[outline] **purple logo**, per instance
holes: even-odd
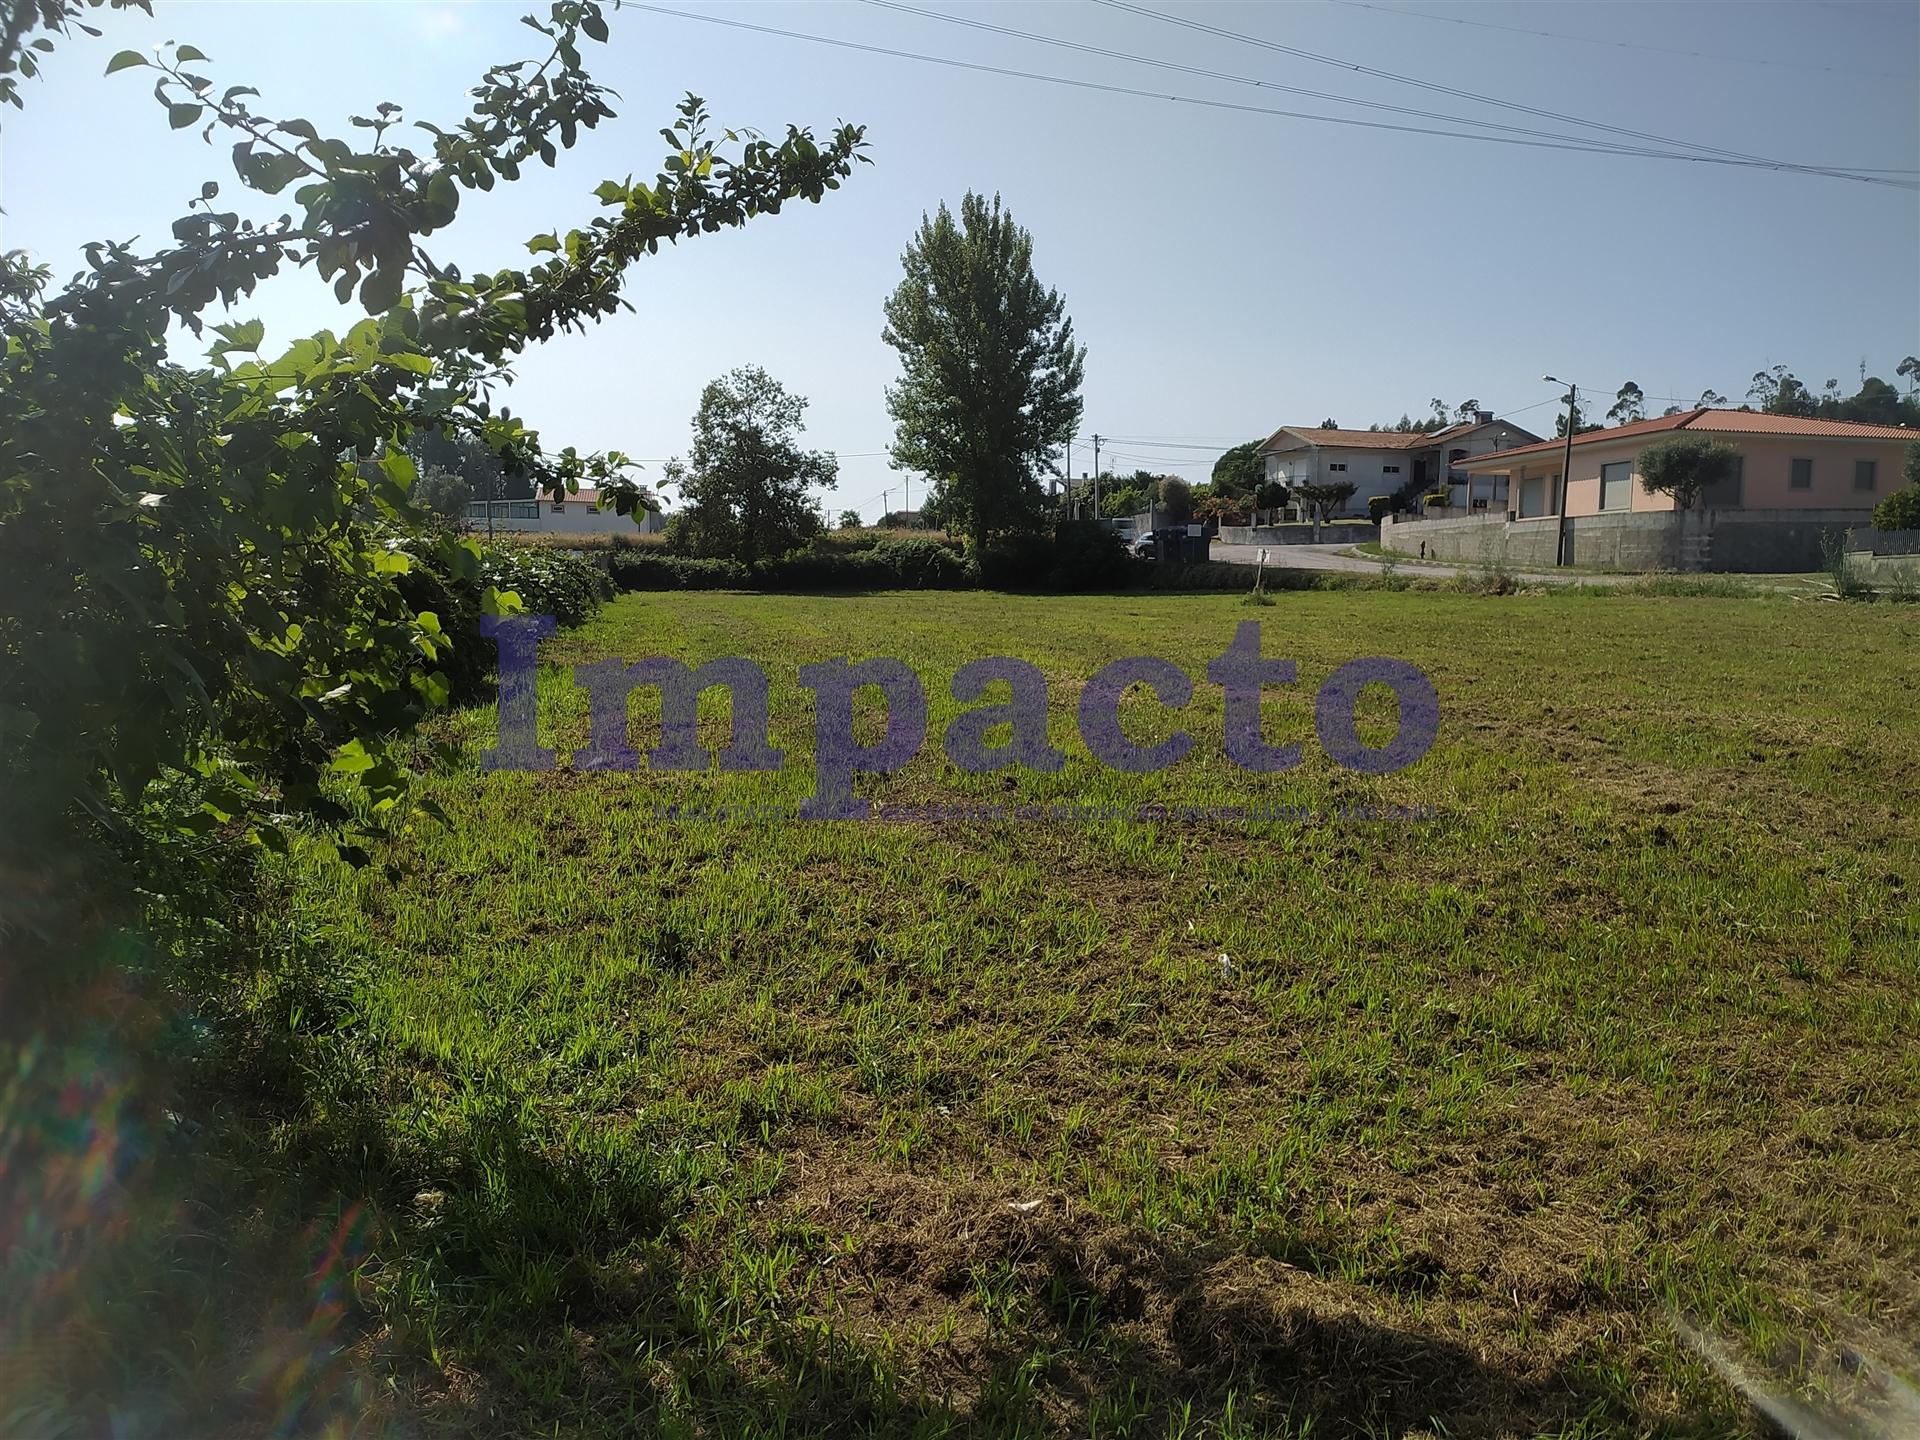
[[[627,734],[627,698],[642,685],[659,689],[662,707],[661,742],[646,755],[649,769],[676,771],[778,771],[785,755],[770,744],[770,685],[760,664],[737,656],[714,659],[696,668],[666,656],[632,662],[606,660],[575,666],[572,679],[589,696],[590,742],[574,759],[582,770],[636,770],[641,762]],[[799,683],[814,692],[815,783],[797,813],[807,819],[865,819],[872,807],[854,794],[854,776],[888,774],[906,766],[925,745],[929,709],[921,679],[901,660],[835,658],[799,667]],[[1426,673],[1407,661],[1375,657],[1342,664],[1317,690],[1314,725],[1321,745],[1339,766],[1376,776],[1405,769],[1425,756],[1437,736],[1440,702]],[[1017,766],[1051,774],[1066,760],[1047,738],[1046,679],[1034,664],[1007,656],[966,663],[951,679],[950,697],[968,707],[948,724],[941,745],[958,769],[981,773]],[[1190,753],[1193,737],[1181,730],[1150,746],[1127,739],[1118,717],[1121,696],[1140,683],[1168,710],[1180,710],[1193,699],[1194,681],[1166,659],[1138,655],[1117,660],[1101,668],[1084,687],[1077,706],[1078,734],[1097,762],[1124,773],[1164,771]],[[1242,621],[1229,648],[1207,665],[1206,678],[1224,689],[1224,747],[1234,764],[1257,774],[1285,771],[1301,762],[1300,744],[1270,744],[1261,731],[1260,701],[1263,687],[1296,683],[1294,661],[1262,658],[1259,622]],[[486,770],[553,770],[556,754],[536,742],[537,643],[556,630],[552,616],[482,617],[482,634],[494,638],[498,652],[498,743],[479,757]],[[1399,701],[1398,730],[1387,744],[1371,747],[1359,735],[1355,717],[1360,696],[1368,685],[1385,685]],[[715,753],[701,746],[696,732],[699,696],[716,685],[729,691],[732,719],[729,742]],[[853,720],[855,692],[871,687],[884,699],[886,722],[881,736],[870,744],[855,740]],[[1011,740],[990,747],[985,736],[1003,725]],[[1004,684],[1008,698],[986,700],[988,687]]]

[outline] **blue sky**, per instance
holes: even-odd
[[[920,213],[971,188],[999,192],[1035,237],[1036,269],[1062,292],[1088,355],[1084,432],[1116,436],[1117,465],[1205,474],[1213,452],[1161,447],[1224,444],[1290,423],[1364,424],[1472,397],[1551,434],[1555,373],[1606,394],[1631,377],[1651,395],[1691,399],[1709,385],[1738,398],[1755,368],[1783,362],[1811,385],[1881,373],[1920,348],[1920,199],[1914,192],[1781,172],[1536,149],[1305,122],[944,68],[625,9],[587,63],[621,94],[619,119],[525,182],[470,199],[433,253],[467,267],[508,263],[529,234],[585,221],[601,178],[656,172],[673,102],[695,90],[727,126],[866,124],[874,161],[835,196],[641,262],[630,281],[634,312],[528,357],[510,402],[554,444],[617,448],[655,462],[683,449],[701,385],[733,366],[756,362],[812,401],[808,439],[845,457],[829,507],[879,514],[891,430],[882,394],[897,365],[881,339],[881,305]],[[1226,29],[1546,110],[1789,162],[1920,170],[1920,5],[1295,3],[1155,6]],[[113,50],[189,39],[209,54],[216,83],[259,86],[261,109],[343,131],[347,115],[393,99],[417,119],[455,120],[480,69],[536,46],[515,3],[158,3],[156,18],[108,15],[104,40],[65,43],[0,130],[0,246],[25,248],[66,276],[92,237],[160,239],[204,177],[222,180],[224,200],[278,213],[234,182],[223,149],[170,130],[138,72],[101,76]],[[681,9],[876,45],[1147,90],[1420,125],[1433,123],[1042,45],[858,3],[722,6],[674,0]],[[1087,3],[954,6],[915,0],[947,13],[1266,82],[1540,129],[1570,128]],[[252,306],[279,339],[352,322],[318,283],[297,275]]]

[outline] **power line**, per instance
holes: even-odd
[[[1855,67],[1738,56],[1542,30],[1367,3],[1367,0],[1330,0],[1330,3],[1396,16],[1408,17],[1557,40],[1562,40],[1704,60],[1860,75],[1886,79],[1908,79],[1904,74]]]
[[[1092,0],[1095,4],[1314,62],[1459,98],[1661,145],[1677,146],[1700,153],[1696,158],[1720,157],[1724,163],[1744,162],[1774,168],[1828,174],[1845,171],[1849,178],[1865,178],[1867,168],[1801,165],[1631,129],[1506,100],[1353,62],[1216,26],[1182,15],[1170,14],[1125,0]]]
[[[1204,466],[1211,467],[1214,462],[1200,459],[1184,460],[1169,459],[1161,456],[1139,455],[1121,451],[1109,451],[1107,459],[1128,462],[1141,467],[1152,465],[1183,467]]]
[[[1170,434],[1150,434],[1144,435],[1109,437],[1126,444],[1153,444],[1176,441],[1199,441],[1216,442],[1221,445],[1226,446],[1246,442],[1223,435]],[[1211,444],[1205,448],[1214,448]]]
[[[1633,149],[1599,141],[1592,144],[1556,142],[1501,135],[1486,135],[1287,110],[1209,98],[1173,94],[925,54],[757,24],[629,0],[626,8],[746,31],[953,68],[1104,93],[1133,96],[1238,113],[1256,114],[1378,130],[1583,153],[1610,154],[1820,174],[1830,177],[1920,191],[1920,183],[1882,179],[1837,168],[1809,167],[1758,159],[1746,160],[1708,155]]]
[[[1106,437],[1133,448],[1203,450],[1217,455],[1224,448],[1218,445],[1181,444],[1134,437]]]
[[[1087,54],[1295,95],[1442,122],[1468,125],[1538,138],[1585,144],[1595,143],[1592,138],[1419,109],[1282,84],[1252,77],[1126,52],[1001,25],[964,16],[932,10],[894,0],[862,0],[866,5]],[[1620,147],[1623,153],[1640,153],[1640,147]]]

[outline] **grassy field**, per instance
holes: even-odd
[[[361,1369],[396,1422],[479,1434],[1712,1435],[1759,1433],[1745,1406],[1676,1337],[1676,1318],[1714,1330],[1763,1370],[1794,1371],[1842,1341],[1873,1347],[1920,1328],[1920,767],[1920,608],[1629,596],[1484,596],[1377,591],[1284,594],[1258,610],[1224,597],[628,595],[545,649],[543,730],[563,756],[553,774],[480,773],[490,709],[448,722],[463,759],[430,784],[453,824],[405,835],[359,873],[302,850],[270,875],[271,907],[303,964],[257,980],[250,1003],[284,1023],[305,1109],[275,1133],[286,1164],[334,1177]],[[794,674],[807,660],[885,654],[907,659],[926,681],[934,724],[919,760],[858,788],[874,801],[1307,806],[1314,820],[866,822],[661,817],[657,805],[792,804],[810,789],[811,701]],[[653,654],[757,657],[773,672],[778,775],[575,774],[566,763],[586,728],[572,662]],[[1366,654],[1412,659],[1433,677],[1444,712],[1437,746],[1411,770],[1377,779],[1335,768],[1313,739],[1312,691],[1339,663]],[[982,655],[1024,656],[1047,673],[1061,773],[964,776],[940,752],[952,671]],[[1194,703],[1176,717],[1129,702],[1131,732],[1190,731],[1192,756],[1152,777],[1097,769],[1071,727],[1080,684],[1120,654],[1163,655],[1196,677]],[[1305,743],[1297,770],[1257,777],[1228,764],[1206,662],[1251,618],[1302,682],[1267,694],[1268,736]],[[634,701],[635,746],[659,725],[650,689]],[[1392,704],[1371,697],[1365,733],[1390,732]],[[1355,818],[1362,805],[1413,807],[1426,818]]]

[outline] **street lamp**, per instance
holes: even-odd
[[[1556,564],[1565,566],[1571,563],[1567,510],[1571,473],[1571,454],[1577,414],[1577,386],[1571,382],[1563,382],[1550,375],[1543,375],[1543,382],[1568,385],[1568,409],[1557,515]]]

